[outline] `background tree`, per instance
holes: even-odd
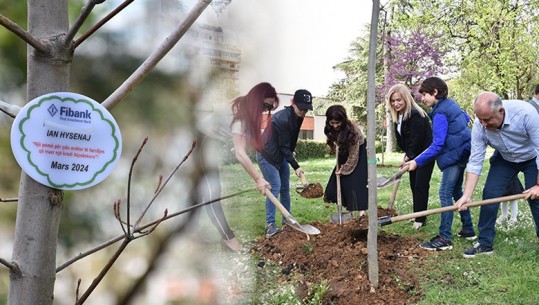
[[[378,59],[376,84],[377,82],[376,94],[377,116],[381,118],[378,122],[378,129],[387,131],[386,151],[390,152],[394,150],[394,133],[392,128],[387,128],[391,123],[385,115],[386,111],[384,103],[385,95],[391,86],[397,83],[404,83],[415,93],[422,80],[431,76],[446,73],[447,69],[443,61],[444,56],[446,55],[445,46],[438,35],[429,36],[420,30],[407,31],[395,29],[391,30],[390,26],[384,36],[385,41],[380,43],[384,48],[385,52]],[[336,66],[336,68],[344,72],[346,76],[342,83],[333,84],[328,97],[334,99],[343,100],[359,120],[365,122],[366,116],[366,109],[364,104],[366,91],[366,70],[368,56],[366,46],[366,37],[361,37],[352,43],[351,59]]]
[[[327,98],[344,106],[350,114],[350,117],[359,122],[363,127],[367,127],[367,96],[369,48],[370,26],[365,28],[365,34],[351,43],[351,45],[348,59],[336,65],[335,69],[344,73],[345,77],[340,82],[332,84],[328,93]],[[382,80],[383,66],[381,55],[376,57],[377,62],[375,66],[375,78],[377,83]],[[377,126],[376,130],[384,130],[381,120],[377,120]],[[381,107],[376,107],[377,118],[383,113]],[[377,106],[382,102],[377,94],[375,102]],[[377,44],[377,54],[381,54],[380,44]],[[374,133],[378,136],[378,131]]]
[[[450,95],[469,109],[474,97],[479,91],[492,90],[504,98],[526,99],[530,97],[531,91],[538,80],[536,71],[538,64],[538,17],[535,13],[539,8],[539,2],[532,0],[458,1],[458,2],[446,0],[436,1],[415,0],[409,1],[396,0],[390,2],[398,12],[394,16],[393,21],[396,28],[408,29],[419,27],[442,38],[446,47],[450,50],[451,62],[446,63],[456,68],[446,75],[450,86]]]
[[[423,79],[435,75],[442,77],[448,82],[451,96],[470,114],[474,96],[481,91],[490,90],[496,92],[504,98],[529,99],[535,86],[539,81],[537,70],[539,63],[539,16],[533,12],[539,11],[539,2],[532,0],[459,1],[443,0],[436,1],[420,0],[391,0],[386,3],[384,10],[388,12],[385,35],[379,35],[379,39],[385,38],[384,51],[385,60],[377,65],[377,103],[379,104],[388,88],[396,82],[403,82],[414,91]],[[362,110],[366,85],[365,73],[367,60],[365,42],[367,36],[357,39],[352,45],[350,59],[335,66],[346,74],[345,80],[332,86],[329,97],[344,101],[351,109],[353,104]],[[388,127],[388,140],[387,151],[393,151],[392,132]],[[384,109],[377,108],[377,116],[384,117]],[[388,125],[383,120],[378,123],[381,128]]]

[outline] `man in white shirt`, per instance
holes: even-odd
[[[525,191],[536,227],[536,233],[539,238],[539,179],[538,175],[539,163],[539,115],[529,103],[523,101],[511,100],[502,101],[494,92],[482,92],[476,99],[474,105],[474,111],[476,115],[472,130],[471,147],[471,155],[466,168],[466,182],[463,196],[456,203],[459,210],[466,210],[466,203],[471,202],[471,198],[477,184],[485,157],[487,145],[493,147],[497,151],[490,159],[490,168],[483,192],[483,199],[487,199],[501,197],[514,177],[520,172],[524,173],[525,181]],[[493,244],[495,236],[495,224],[499,203],[481,206],[478,225],[479,233],[479,242],[472,248],[464,251],[464,257],[473,257],[478,254],[491,254],[493,250]]]

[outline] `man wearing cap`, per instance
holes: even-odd
[[[290,171],[289,164],[294,170],[296,175],[300,176],[303,172],[294,156],[294,152],[303,120],[308,110],[312,110],[312,96],[310,92],[304,89],[296,90],[290,106],[286,107],[273,115],[270,123],[266,128],[263,133],[264,144],[263,148],[258,150],[256,156],[259,166],[265,180],[270,183],[272,194],[277,197],[285,208],[290,212],[290,187],[289,183]],[[275,222],[275,207],[269,199],[266,199],[266,227],[265,234],[269,237],[274,235],[279,232]]]

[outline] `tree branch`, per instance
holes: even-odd
[[[0,100],[0,111],[13,118],[17,115],[21,108],[17,105],[7,103]]]
[[[248,192],[252,192],[256,189],[248,189],[239,192],[217,198],[204,202],[196,204],[184,209],[144,225],[140,226],[137,230],[132,233],[137,233],[158,223],[178,216],[196,209],[203,206],[216,202],[234,197]],[[95,247],[72,258],[56,268],[57,273],[61,271],[70,265],[83,258],[110,246],[121,240],[125,238],[125,235],[120,235],[105,242]]]
[[[179,26],[162,43],[129,78],[110,95],[102,104],[106,108],[110,110],[116,106],[136,85],[142,81],[145,77],[159,62],[176,44],[211,2],[211,0],[198,0],[195,6]]]
[[[78,296],[78,292],[79,288],[77,288],[77,299],[75,304],[78,305],[83,304],[103,279],[105,275],[109,272],[113,265],[125,250],[130,242],[134,240],[151,234],[159,225],[163,221],[167,219],[168,214],[168,210],[165,210],[164,215],[150,226],[148,231],[137,230],[138,225],[152,204],[159,195],[161,191],[167,184],[170,179],[176,172],[179,168],[189,157],[196,146],[196,140],[193,140],[191,149],[171,173],[165,182],[157,192],[156,192],[144,211],[141,214],[136,224],[133,228],[133,233],[130,234],[130,225],[128,220],[127,227],[127,233],[124,229],[124,235],[122,244],[120,246],[88,288],[80,298]],[[130,170],[128,184],[131,186],[132,170],[143,148],[147,141],[147,136],[134,157]],[[119,200],[114,204],[115,215],[122,225],[119,210]],[[134,232],[139,232],[139,236],[135,236]],[[127,204],[129,207],[129,202]]]
[[[126,206],[127,212],[127,234],[130,235],[131,226],[130,219],[130,207],[131,199],[130,201],[132,175],[134,166],[143,148],[147,142],[148,138],[149,137],[145,137],[142,143],[134,157],[131,164],[129,173],[128,177],[128,181],[127,202],[127,208]]]
[[[160,187],[154,194],[154,195],[138,219],[133,227],[134,232],[135,231],[137,230],[140,223],[148,210],[153,203],[157,198],[161,192],[163,190],[170,180],[178,170],[181,165],[187,160],[192,153],[197,144],[197,140],[193,140],[191,148],[187,153],[182,160],[173,170],[169,175],[162,185]]]
[[[114,214],[119,223],[121,227],[123,232],[124,232],[124,236],[130,235],[129,230],[124,227],[124,224],[121,218],[120,205],[121,207],[121,201],[119,198],[113,205]]]
[[[5,266],[11,270],[15,270],[16,268],[17,267],[13,264],[2,258],[0,258],[0,264],[1,264]]]
[[[0,202],[17,202],[18,200],[18,198],[0,198]]]
[[[75,48],[79,45],[111,19],[125,8],[135,0],[126,0],[119,6],[92,27],[78,39],[74,41],[73,46]],[[102,1],[93,1],[101,3],[105,1],[104,0]]]
[[[72,27],[69,31],[64,41],[64,45],[67,46],[72,40],[84,22],[88,17],[95,6],[104,2],[106,0],[88,0],[88,2],[86,6],[84,6],[80,14]]]
[[[0,15],[0,24],[20,38],[24,40],[24,41],[35,49],[41,52],[46,54],[50,52],[50,48],[45,44],[41,41],[37,39],[17,24],[13,22],[1,14]]]
[[[84,303],[89,296],[101,281],[106,274],[117,260],[121,254],[132,240],[131,238],[125,237],[124,241],[116,251],[113,256],[108,262],[98,275],[92,282],[90,286],[80,298],[76,301],[75,305],[79,305]]]

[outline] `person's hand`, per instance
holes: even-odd
[[[471,198],[463,196],[455,203],[455,207],[456,206],[458,211],[468,210],[467,209],[466,203],[467,205],[470,201],[471,203]]]
[[[413,171],[418,168],[416,161],[414,160],[412,160],[404,163],[405,166],[409,166],[408,172],[409,171]]]
[[[335,174],[340,176],[341,175],[342,175],[340,168],[339,170],[337,170],[336,169]]]
[[[539,198],[539,186],[537,185],[535,185],[529,189],[526,190],[522,193],[526,194],[525,200],[526,198],[526,200],[530,199],[534,200]]]
[[[271,190],[271,185],[261,176],[259,176],[256,181],[256,185],[259,192],[263,195],[265,195],[265,190],[266,188],[270,190]]]
[[[300,168],[302,167],[298,167],[296,170],[296,176],[301,177],[301,175],[305,174],[304,173],[302,169]]]

